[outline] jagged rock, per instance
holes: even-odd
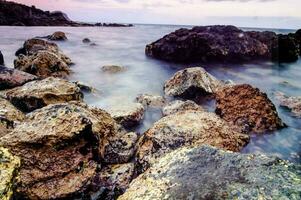
[[[201,107],[201,106],[190,100],[182,101],[180,100],[176,100],[169,103],[165,106],[162,108],[162,112],[164,116],[165,116],[177,113],[177,112],[190,110],[203,111],[205,110]]]
[[[146,106],[155,107],[161,107],[165,105],[166,103],[166,99],[164,97],[157,95],[144,94],[140,94],[136,99],[137,102],[143,104],[141,105],[148,107]]]
[[[91,40],[89,38],[85,38],[81,41],[84,43],[91,43]]]
[[[210,94],[215,93],[218,88],[221,87],[221,82],[204,70],[203,68],[199,67],[194,67],[192,68],[188,68],[177,72],[165,83],[164,87],[164,91],[166,95],[173,96],[178,96],[190,98],[190,97],[194,97],[199,94]]]
[[[278,100],[280,103],[280,105],[287,108],[292,112],[293,116],[300,118],[301,116],[301,99],[300,95],[299,97],[286,96],[284,93],[278,92],[275,95]]]
[[[29,112],[34,110],[45,106],[51,104],[67,102],[75,100],[76,101],[82,101],[83,95],[80,90],[75,84],[62,79],[50,77],[42,80],[32,81],[22,86],[11,89],[5,91],[4,96],[15,106],[22,111]]]
[[[81,91],[85,92],[89,92],[90,93],[94,91],[95,89],[92,87],[86,84],[79,81],[75,81],[74,83],[81,89]]]
[[[122,72],[126,70],[126,68],[122,66],[112,65],[107,65],[102,67],[101,66],[101,70],[104,72],[109,73],[117,73]]]
[[[12,197],[13,193],[13,189],[16,178],[20,165],[20,160],[18,157],[14,156],[6,149],[2,147],[0,147],[0,195],[0,199],[3,200],[10,200]]]
[[[109,165],[103,168],[97,175],[94,179],[93,181],[94,189],[95,187],[94,192],[99,195],[97,195],[98,199],[108,200],[117,199],[117,197],[125,192],[129,185],[132,180],[134,171],[134,164],[132,163],[127,163],[125,164]],[[96,195],[92,196],[95,197]]]
[[[2,52],[0,50],[0,65],[4,65],[4,58]]]
[[[19,199],[70,199],[83,198],[87,195],[93,179],[97,172],[101,155],[100,148],[103,142],[103,138],[114,133],[115,129],[115,122],[107,113],[99,109],[90,109],[84,104],[74,102],[74,103],[53,104],[28,114],[24,122],[17,125],[13,131],[1,138],[0,145],[6,147],[15,155],[20,157],[22,163],[19,176],[16,193]]]
[[[148,171],[133,180],[126,192],[118,200],[129,200],[133,199],[138,200],[153,199],[151,200],[170,199],[247,199],[251,200],[264,199],[300,199],[301,193],[301,182],[300,178],[301,166],[297,164],[293,164],[272,156],[243,154],[230,152],[221,150],[208,146],[198,146],[194,147],[186,147],[174,151],[157,160]]]
[[[62,41],[67,40],[66,34],[64,32],[58,31],[56,32],[54,32],[51,36],[50,34],[47,38],[50,40],[58,41]]]
[[[13,106],[10,102],[2,98],[0,98],[0,137],[8,133],[15,127],[15,123],[21,121],[22,121],[25,119],[25,115],[20,111]]]
[[[270,131],[284,127],[282,120],[278,117],[277,111],[274,105],[264,92],[262,92],[258,89],[246,84],[238,85],[226,87],[220,90],[216,94],[216,113],[222,118],[227,121],[235,124],[243,128],[244,132],[251,132],[262,133],[266,131]]]
[[[0,90],[8,89],[23,85],[24,84],[31,81],[36,80],[39,78],[31,74],[19,70],[3,67],[5,66],[0,66]]]
[[[154,124],[153,127],[146,131],[139,141],[139,145],[136,158],[137,160],[137,172],[143,172],[148,168],[153,159],[163,156],[164,154],[183,146],[206,144],[212,145],[224,149],[234,151],[238,151],[248,143],[249,139],[248,135],[239,133],[236,127],[230,125],[213,113],[201,111],[188,110],[180,112],[164,117]]]
[[[143,118],[144,116],[145,109],[142,104],[138,103],[128,103],[126,104],[122,104],[114,107],[108,110],[108,111],[115,120],[124,127],[127,128],[129,128],[138,125]]]

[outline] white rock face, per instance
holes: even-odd
[[[144,117],[144,115],[145,109],[143,105],[139,103],[128,103],[117,106],[112,107],[114,108],[108,109],[108,111],[111,115],[118,123],[127,128],[129,128],[138,125],[140,122]]]
[[[137,97],[136,96],[136,100],[139,104],[140,103],[147,107],[147,106],[152,107],[161,107],[165,105],[166,103],[166,99],[163,97],[159,95],[142,94]]]
[[[201,106],[190,100],[184,101],[178,100],[176,100],[169,103],[165,106],[163,107],[162,112],[164,116],[170,115],[180,111],[191,110],[201,111],[205,111]]]
[[[189,97],[194,96],[199,93],[213,94],[217,91],[219,87],[221,87],[222,83],[213,76],[200,67],[194,67],[192,68],[187,68],[183,70],[176,72],[173,77],[166,82],[164,86],[164,91],[166,95],[170,96],[174,96]]]

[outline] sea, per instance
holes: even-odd
[[[257,61],[241,64],[203,64],[199,63],[185,64],[179,64],[160,61],[146,56],[144,51],[146,45],[179,28],[190,28],[190,26],[158,25],[136,25],[132,27],[28,27],[0,27],[0,49],[4,56],[6,66],[13,68],[16,50],[22,46],[25,40],[38,36],[45,36],[57,31],[64,31],[69,40],[61,42],[56,42],[61,50],[72,59],[75,64],[71,66],[73,72],[68,79],[72,81],[80,81],[95,88],[95,93],[85,93],[85,102],[90,105],[104,109],[108,109],[117,105],[133,102],[139,94],[145,94],[164,95],[163,90],[164,82],[170,78],[175,72],[186,67],[200,66],[221,80],[231,80],[236,83],[247,83],[259,88],[268,95],[275,105],[282,120],[287,124],[287,128],[259,135],[251,135],[251,141],[242,151],[242,153],[263,153],[275,156],[301,164],[301,119],[293,117],[290,111],[280,106],[274,94],[279,91],[291,96],[301,96],[301,59],[293,63],[285,64]],[[151,108],[146,111],[144,120],[134,130],[141,134],[151,127],[155,121],[159,120],[162,116],[161,109]],[[105,65],[118,65],[126,67],[126,71],[115,74],[104,73],[100,68]],[[279,33],[288,33],[293,32],[297,30],[241,28],[245,30],[267,31],[267,30]],[[214,112],[216,102],[205,100],[200,102],[207,110]],[[91,46],[82,42],[83,38],[88,38],[97,45]]]

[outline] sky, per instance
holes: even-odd
[[[44,10],[56,11],[59,10],[65,12],[72,20],[90,22],[109,22],[132,23],[155,24],[199,25],[230,24],[242,27],[286,28],[291,29],[301,28],[301,0],[13,0],[27,5],[33,5]]]

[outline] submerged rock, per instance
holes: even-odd
[[[300,95],[299,97],[286,96],[284,93],[278,92],[275,95],[278,100],[279,101],[281,106],[288,108],[293,114],[296,117],[301,118],[301,99]]]
[[[165,83],[164,87],[164,91],[166,95],[173,96],[177,96],[186,97],[188,98],[197,96],[199,94],[210,94],[215,93],[217,89],[221,86],[221,82],[204,70],[203,68],[199,67],[194,67],[192,68],[188,68],[177,72]]]
[[[115,120],[120,124],[126,128],[129,128],[138,125],[143,118],[144,116],[145,109],[142,104],[138,103],[128,103],[126,104],[122,104],[114,107],[108,110],[108,111]]]
[[[54,32],[51,36],[50,34],[47,38],[50,40],[58,41],[62,41],[67,40],[66,34],[64,32],[58,31],[56,32]]]
[[[90,93],[94,91],[95,89],[93,87],[79,81],[75,81],[74,83],[81,89],[81,91],[85,92],[89,92]]]
[[[35,111],[27,115],[27,119],[22,123],[16,126],[13,131],[1,138],[0,145],[10,149],[13,154],[20,157],[22,163],[17,186],[16,195],[21,199],[69,199],[84,198],[87,194],[91,185],[92,181],[96,174],[101,154],[100,147],[103,143],[102,139],[111,134],[114,130],[114,120],[105,112],[101,110],[88,108],[85,104],[73,103],[58,104],[51,105]]]
[[[164,154],[183,146],[206,144],[212,145],[224,149],[234,151],[238,151],[247,144],[249,140],[249,136],[238,132],[236,127],[230,125],[213,113],[201,111],[188,110],[188,111],[179,112],[165,117],[156,122],[149,130],[144,133],[139,142],[139,146],[137,152],[137,171],[142,172],[146,170],[154,159],[163,156]]]
[[[162,108],[162,112],[164,116],[165,116],[177,113],[177,112],[190,110],[201,111],[205,111],[201,106],[190,100],[183,101],[179,100],[176,100],[169,103],[165,106]]]
[[[88,38],[85,38],[81,41],[84,43],[90,43],[92,41]]]
[[[235,124],[243,128],[244,132],[251,132],[262,133],[266,131],[270,131],[278,129],[285,126],[282,121],[279,117],[276,109],[274,105],[264,92],[262,92],[258,89],[246,84],[242,85],[238,85],[226,87],[216,93],[216,113],[222,118],[227,121]]]
[[[75,84],[62,79],[50,77],[42,80],[32,81],[22,86],[18,87],[5,91],[5,95],[8,100],[14,105],[21,110],[25,112],[29,112],[34,110],[45,106],[51,104],[67,102],[75,100],[76,101],[82,101],[83,95],[80,90]]]
[[[116,65],[108,65],[101,67],[101,69],[103,72],[110,73],[117,73],[125,71],[126,69],[125,67]]]
[[[2,52],[0,50],[0,65],[4,65],[4,58]]]
[[[8,89],[23,85],[24,84],[31,81],[36,80],[39,78],[31,74],[15,69],[8,68],[1,66],[0,67],[0,90]]]
[[[234,153],[221,150],[208,146],[199,146],[195,147],[187,147],[176,150],[168,154],[157,160],[148,171],[132,181],[128,190],[118,200],[129,200],[133,199],[138,200],[150,199],[154,200],[167,199],[248,199],[252,200],[263,199],[299,199],[301,194],[301,182],[300,178],[301,166],[296,164],[289,163],[276,157],[270,157],[263,155],[254,155]]]
[[[166,99],[164,97],[157,95],[144,94],[140,94],[136,99],[137,102],[143,104],[141,105],[148,107],[146,106],[153,107],[161,107],[165,105],[166,103]]]
[[[10,200],[12,197],[13,193],[13,189],[16,179],[17,174],[20,166],[20,160],[18,157],[14,156],[6,149],[2,147],[0,147],[0,195],[0,199],[3,200]]]

